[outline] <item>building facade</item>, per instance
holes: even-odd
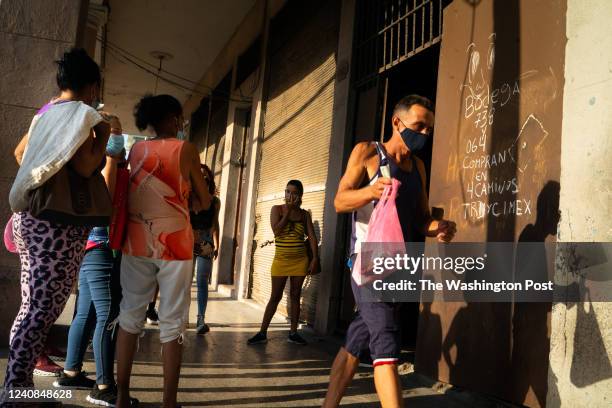
[[[215,269],[216,281],[240,298],[249,298],[263,305],[269,297],[269,267],[274,251],[269,216],[271,205],[282,203],[284,185],[288,179],[301,178],[305,185],[304,207],[311,210],[321,245],[323,274],[308,279],[304,288],[302,319],[324,334],[344,329],[353,315],[353,304],[345,262],[350,228],[348,217],[335,214],[332,202],[343,167],[354,144],[361,141],[384,140],[389,134],[390,110],[401,96],[415,92],[436,101],[437,125],[432,145],[421,156],[427,167],[430,205],[444,209],[447,217],[458,222],[457,240],[483,242],[520,240],[528,225],[536,223],[538,202],[545,201],[560,211],[578,216],[566,196],[563,179],[573,172],[572,164],[563,161],[562,147],[567,139],[566,123],[573,120],[566,93],[574,91],[577,72],[568,73],[569,52],[579,53],[574,44],[586,29],[573,2],[559,1],[514,2],[406,1],[352,1],[312,3],[307,7],[290,3],[268,16],[269,24],[251,38],[261,48],[260,94],[255,94],[249,107],[251,124],[239,127],[249,140],[227,147],[228,124],[223,158],[216,157],[215,172],[233,174],[221,188],[221,199],[236,187],[240,205],[225,206],[221,256]],[[530,406],[556,406],[594,397],[594,389],[602,392],[610,380],[610,362],[609,311],[604,305],[591,307],[590,323],[596,325],[594,339],[586,340],[578,318],[563,305],[539,304],[532,305],[435,303],[403,306],[404,344],[416,344],[416,370],[432,378]],[[519,140],[526,145],[514,159],[487,171],[487,178],[516,183],[517,189],[483,197],[474,194],[474,185],[480,175],[467,164],[481,156],[496,156]],[[575,369],[565,365],[567,340],[559,334],[572,333],[578,350],[593,342],[606,357],[591,382],[574,382]],[[548,235],[546,241],[568,240],[563,217],[557,235]],[[612,9],[602,2],[592,2],[592,8],[609,15]],[[226,75],[240,70],[241,52]],[[476,137],[477,155],[465,149]],[[232,96],[245,95],[233,86]],[[598,195],[610,196],[599,186]],[[610,240],[608,231],[598,239]],[[561,188],[561,199],[553,193]],[[284,302],[280,311],[287,313]]]

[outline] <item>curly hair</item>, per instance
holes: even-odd
[[[178,116],[182,114],[182,107],[179,101],[171,95],[155,95],[147,94],[138,102],[134,109],[135,123],[138,129],[142,131],[150,125],[157,130],[158,125],[168,118],[168,116],[174,115]]]

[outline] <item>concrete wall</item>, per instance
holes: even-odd
[[[336,191],[346,163],[350,154],[352,135],[347,133],[348,123],[347,119],[350,109],[350,64],[352,57],[355,10],[355,0],[345,0],[341,1],[340,20],[336,58],[336,75],[334,87],[334,99],[332,133],[330,138],[328,171],[325,188],[326,193],[325,198],[323,223],[325,227],[320,242],[328,244],[321,248],[320,259],[322,272],[319,278],[319,285],[316,308],[315,327],[316,333],[327,334],[334,331],[337,319],[339,306],[337,293],[341,284],[341,277],[342,265],[345,255],[342,246],[331,244],[336,242],[344,236],[343,232],[341,218],[335,211],[333,203]]]
[[[10,215],[10,209],[8,205],[8,194],[17,170],[17,165],[13,159],[13,150],[22,136],[27,131],[32,117],[38,109],[57,93],[55,79],[56,67],[53,61],[59,58],[64,51],[76,44],[83,1],[79,0],[61,0],[47,1],[25,0],[1,0],[0,5],[0,94],[0,174],[0,195],[5,198],[0,201],[0,223],[3,228]],[[19,261],[16,255],[8,253],[3,246],[0,250],[0,337],[0,346],[8,345],[8,333],[20,303],[19,276]]]
[[[612,4],[607,0],[594,0],[587,2],[580,0],[567,0],[567,40],[565,66],[565,85],[563,107],[561,179],[559,241],[612,242],[612,226],[610,222],[612,195],[612,166],[609,161],[612,156],[612,60]],[[551,344],[547,407],[575,407],[579,406],[602,407],[612,405],[612,369],[610,361],[612,353],[612,303],[586,303],[582,304],[555,304],[552,313]]]
[[[259,68],[260,76],[257,87],[252,97],[251,130],[248,140],[246,141],[245,180],[246,189],[240,193],[243,197],[241,221],[239,234],[242,238],[238,244],[237,263],[235,269],[240,272],[235,283],[236,297],[240,299],[248,298],[248,290],[252,260],[254,232],[256,217],[257,186],[259,182],[260,162],[263,137],[263,118],[269,69],[268,54],[270,19],[268,18],[262,33],[262,61]]]
[[[234,66],[239,55],[245,51],[256,37],[262,32],[264,20],[264,5],[267,5],[266,19],[270,19],[276,15],[284,5],[286,0],[258,0],[244,19],[239,25],[235,33],[227,43],[208,70],[203,75],[198,83],[204,87],[209,87],[214,88]],[[195,95],[186,101],[183,107],[184,112],[184,117],[188,118],[198,107],[202,98],[200,95]]]

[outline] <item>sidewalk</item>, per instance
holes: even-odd
[[[190,311],[192,326],[186,336],[179,392],[179,403],[184,406],[213,407],[319,407],[326,392],[330,367],[341,341],[337,338],[319,338],[305,331],[304,336],[309,342],[309,346],[300,346],[286,342],[289,327],[284,318],[275,318],[271,325],[268,344],[247,347],[246,340],[258,330],[263,310],[250,304],[229,299],[211,291],[206,320],[212,331],[203,336],[196,336],[193,326],[197,312],[194,300]],[[162,397],[162,373],[159,338],[156,327],[148,326],[136,357],[131,384],[133,396],[139,399],[143,407],[158,407]],[[471,398],[456,398],[452,394],[436,392],[434,384],[425,385],[416,374],[402,375],[406,407],[415,408],[501,406],[477,403]],[[373,387],[372,368],[360,368],[342,403],[345,407],[380,407]],[[65,333],[72,316],[73,303],[73,298],[53,330],[53,336],[59,347],[65,349]],[[66,406],[94,406],[85,401],[87,391],[76,391],[72,400],[64,401]],[[36,387],[51,388],[54,378],[35,377]],[[87,353],[84,368],[89,373],[95,372],[92,353]],[[5,373],[7,349],[1,349],[0,354],[0,371]]]

